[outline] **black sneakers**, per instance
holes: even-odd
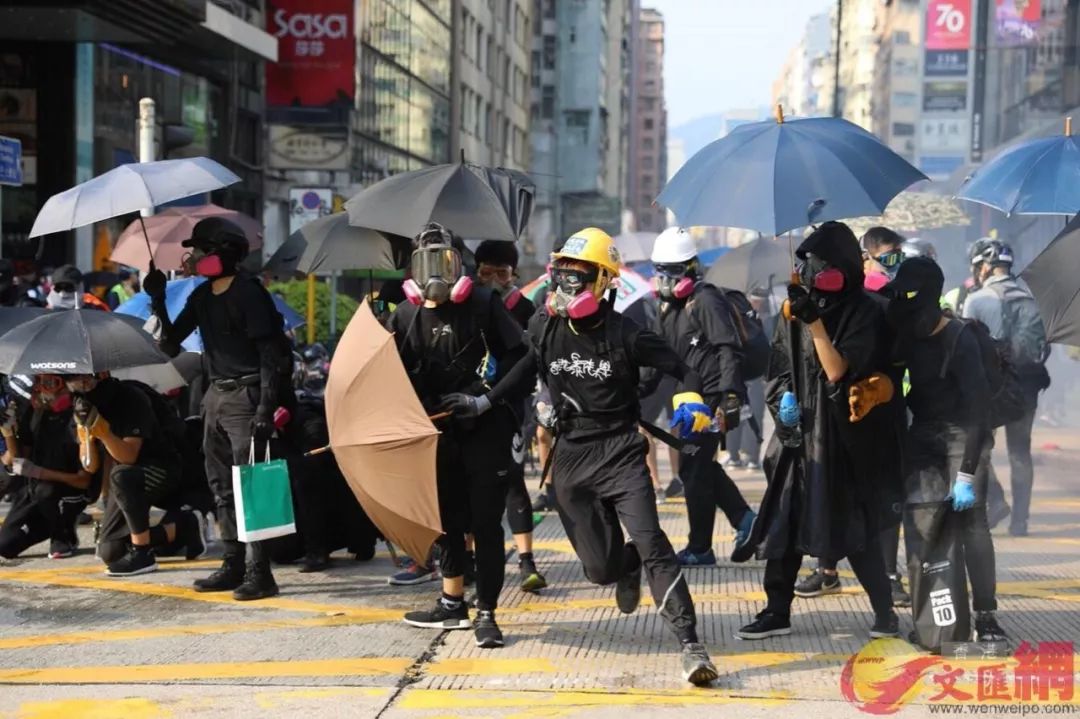
[[[533,593],[538,591],[547,587],[547,582],[544,576],[537,568],[534,560],[530,557],[522,557],[519,561],[519,570],[521,578],[521,590],[528,593]]]
[[[705,686],[718,678],[718,672],[711,660],[703,644],[697,643],[685,643],[683,647],[681,658],[683,678],[690,683],[696,686]]]
[[[743,627],[736,632],[736,637],[745,640],[758,640],[776,636],[791,635],[791,625],[789,617],[779,615],[766,610],[758,614],[753,622]]]
[[[615,592],[617,605],[620,611],[625,614],[632,614],[640,604],[641,590],[642,562],[636,548],[631,541],[624,545],[623,556],[624,573],[617,582]]]
[[[233,599],[239,601],[247,601],[263,599],[279,595],[279,589],[272,574],[269,563],[247,562],[246,571],[242,584],[233,591]]]
[[[982,643],[1008,643],[1008,637],[998,623],[994,612],[989,611],[976,612],[974,634],[974,641]]]
[[[325,552],[314,551],[306,554],[298,571],[300,573],[311,573],[323,571],[329,567],[330,563],[330,556]]]
[[[233,591],[243,584],[245,576],[245,570],[243,553],[234,555],[225,555],[220,568],[207,577],[195,580],[193,584],[194,590],[198,592],[210,592]]]
[[[412,626],[426,628],[433,628],[450,630],[469,629],[471,625],[467,605],[463,600],[458,602],[456,607],[449,609],[440,597],[436,602],[434,608],[430,610],[422,610],[409,612],[404,615],[404,622]]]
[[[818,568],[810,575],[795,585],[794,595],[804,598],[812,598],[841,592],[841,584],[838,576],[834,574],[830,575]]]
[[[496,622],[494,612],[487,610],[478,611],[476,620],[474,624],[474,633],[476,646],[482,648],[498,648],[504,646],[504,637]]]
[[[899,619],[896,613],[891,611],[887,616],[878,617],[870,631],[870,635],[871,639],[899,637]]]
[[[157,571],[158,567],[153,550],[147,546],[138,546],[132,545],[125,556],[107,566],[106,575],[110,577],[123,577],[141,575]]]
[[[891,574],[889,577],[891,587],[892,601],[894,607],[905,608],[911,606],[911,599],[910,594],[904,589],[901,574]]]

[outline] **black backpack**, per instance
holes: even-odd
[[[735,289],[722,288],[706,283],[699,283],[698,291],[716,292],[725,300],[741,344],[742,358],[740,366],[743,380],[747,381],[764,376],[767,370],[770,351],[770,344],[759,316],[744,293]]]
[[[990,387],[990,427],[996,428],[1018,420],[1023,417],[1027,409],[1023,388],[1007,342],[995,340],[982,322],[972,319],[954,319],[945,329],[953,334],[940,374],[942,380],[946,377],[947,369],[963,331],[968,330],[974,334],[981,354],[983,367]]]
[[[138,389],[148,398],[161,434],[160,441],[162,448],[170,448],[182,456],[186,456],[188,447],[187,432],[187,425],[173,405],[163,396],[147,384],[136,380],[122,380],[123,384]]]

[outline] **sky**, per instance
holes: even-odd
[[[665,17],[665,42],[664,75],[669,127],[675,127],[702,116],[720,113],[730,109],[767,106],[771,99],[771,88],[791,48],[800,41],[808,17],[828,9],[832,0],[642,0],[642,6],[658,9]]]

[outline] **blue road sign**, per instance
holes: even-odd
[[[22,185],[21,152],[21,142],[16,139],[0,136],[0,185],[9,185],[18,186]]]

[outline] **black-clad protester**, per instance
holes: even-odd
[[[150,527],[150,511],[152,506],[173,510],[178,508],[182,486],[181,461],[174,442],[158,418],[148,392],[131,383],[103,375],[74,375],[65,377],[68,389],[74,396],[74,417],[80,432],[80,460],[89,472],[96,461],[103,462],[107,457],[92,455],[97,450],[111,459],[105,509],[98,545],[98,557],[107,564],[106,575],[114,577],[132,576],[157,571],[155,549],[178,541],[186,546],[202,548],[201,532],[198,521],[191,512],[179,512],[174,520]]]
[[[651,257],[656,270],[660,304],[658,325],[660,334],[699,376],[703,383],[703,398],[713,414],[722,419],[724,433],[739,426],[741,408],[748,396],[741,368],[744,351],[738,328],[734,324],[732,307],[720,289],[703,281],[695,241],[686,229],[673,227],[666,230],[656,238]],[[680,457],[679,476],[683,482],[690,528],[687,546],[676,555],[683,566],[716,565],[712,544],[716,507],[721,508],[735,532],[735,548],[748,541],[755,516],[735,484],[715,459],[723,437],[720,432],[702,433],[694,443],[699,450]]]
[[[908,435],[908,470],[906,486],[908,507],[950,501],[952,509],[959,513],[964,558],[971,586],[975,623],[974,640],[993,643],[1007,640],[996,619],[996,574],[994,549],[985,509],[989,465],[993,439],[989,420],[991,391],[975,329],[958,320],[948,318],[939,305],[945,279],[940,268],[932,259],[919,257],[904,262],[886,290],[890,297],[887,319],[897,330],[899,355],[908,367],[911,388],[906,401],[913,418]],[[922,556],[914,514],[909,510],[905,516],[905,538],[909,558]]]
[[[512,471],[507,490],[506,517],[518,551],[518,562],[522,591],[535,592],[548,586],[546,579],[536,566],[532,546],[534,529],[531,502],[526,485],[524,471],[526,427],[532,424],[526,420],[526,410],[532,406],[529,397],[524,392],[520,402],[512,404],[514,421],[522,427],[512,438]],[[536,306],[514,285],[519,256],[515,243],[489,240],[481,243],[474,253],[477,269],[476,273],[479,286],[490,288],[501,296],[507,309],[524,331],[536,310]]]
[[[680,642],[683,677],[693,684],[707,684],[717,677],[717,671],[697,634],[695,607],[671,543],[659,524],[654,490],[646,462],[648,443],[639,432],[639,368],[652,367],[682,382],[683,390],[674,398],[676,424],[685,439],[710,428],[713,420],[700,395],[701,380],[662,338],[615,311],[611,305],[610,282],[619,275],[620,256],[610,237],[598,228],[587,228],[570,237],[559,252],[552,254],[552,286],[544,312],[536,314],[530,324],[530,354],[501,385],[477,400],[497,402],[503,393],[535,382],[537,370],[553,397],[556,419],[552,466],[559,516],[589,581],[601,585],[616,584],[616,602],[621,612],[631,614],[639,605],[643,569],[656,606]],[[622,525],[626,527],[631,539],[625,542]]]
[[[471,624],[463,591],[466,566],[465,535],[471,532],[475,545],[477,599],[476,644],[483,648],[503,647],[504,641],[494,615],[505,576],[505,553],[502,520],[512,468],[511,439],[520,426],[507,402],[488,401],[483,395],[493,383],[497,384],[526,353],[522,330],[509,313],[499,293],[475,285],[462,269],[463,242],[444,226],[431,222],[416,238],[410,265],[411,279],[403,285],[408,301],[398,305],[387,325],[395,336],[403,365],[420,400],[431,415],[451,411],[452,416],[435,421],[440,431],[437,454],[437,479],[439,511],[444,533],[441,542],[442,594],[431,610],[406,613],[404,621],[412,626],[467,630]],[[493,360],[495,369],[492,378],[486,369]],[[513,393],[507,399],[518,403],[520,394]]]
[[[53,375],[38,376],[29,390],[30,402],[18,402],[11,396],[0,420],[0,429],[5,445],[3,460],[16,481],[9,489],[12,499],[12,506],[0,528],[0,557],[14,558],[41,541],[50,540],[49,559],[60,559],[73,556],[78,546],[76,524],[79,514],[97,495],[100,489],[100,474],[81,467],[79,445],[73,420],[72,399],[61,377]]]
[[[778,323],[769,364],[766,401],[777,425],[764,462],[768,485],[750,543],[759,558],[767,560],[764,581],[768,604],[753,622],[736,632],[741,639],[759,639],[791,633],[790,609],[802,556],[847,558],[868,595],[876,616],[870,637],[897,636],[898,625],[879,541],[881,502],[876,484],[879,470],[872,423],[851,421],[851,387],[871,379],[876,371],[889,363],[884,309],[863,290],[864,275],[859,244],[851,230],[843,223],[825,222],[798,247],[800,283],[789,285],[785,315],[792,319]],[[801,410],[801,419],[790,414],[792,398]],[[889,381],[878,375],[873,385]],[[749,559],[749,550],[735,559]]]
[[[46,304],[39,287],[20,284],[15,272],[15,266],[11,260],[6,258],[0,258],[0,306],[15,307],[44,307]]]
[[[207,478],[216,500],[215,514],[224,549],[222,566],[208,577],[194,582],[196,592],[232,591],[236,600],[255,600],[276,595],[279,590],[271,572],[269,552],[259,541],[248,545],[246,564],[244,543],[238,542],[231,467],[248,463],[253,444],[264,446],[274,433],[274,416],[278,407],[291,407],[295,401],[291,387],[292,363],[291,347],[284,333],[282,317],[259,279],[238,267],[250,250],[242,229],[222,218],[205,218],[194,226],[191,238],[181,244],[192,249],[190,264],[197,274],[208,279],[194,290],[174,323],[169,318],[165,305],[165,275],[159,271],[149,272],[142,285],[152,299],[152,311],[161,323],[161,348],[172,357],[179,353],[181,342],[196,330],[200,330],[209,382],[204,398],[204,450]]]

